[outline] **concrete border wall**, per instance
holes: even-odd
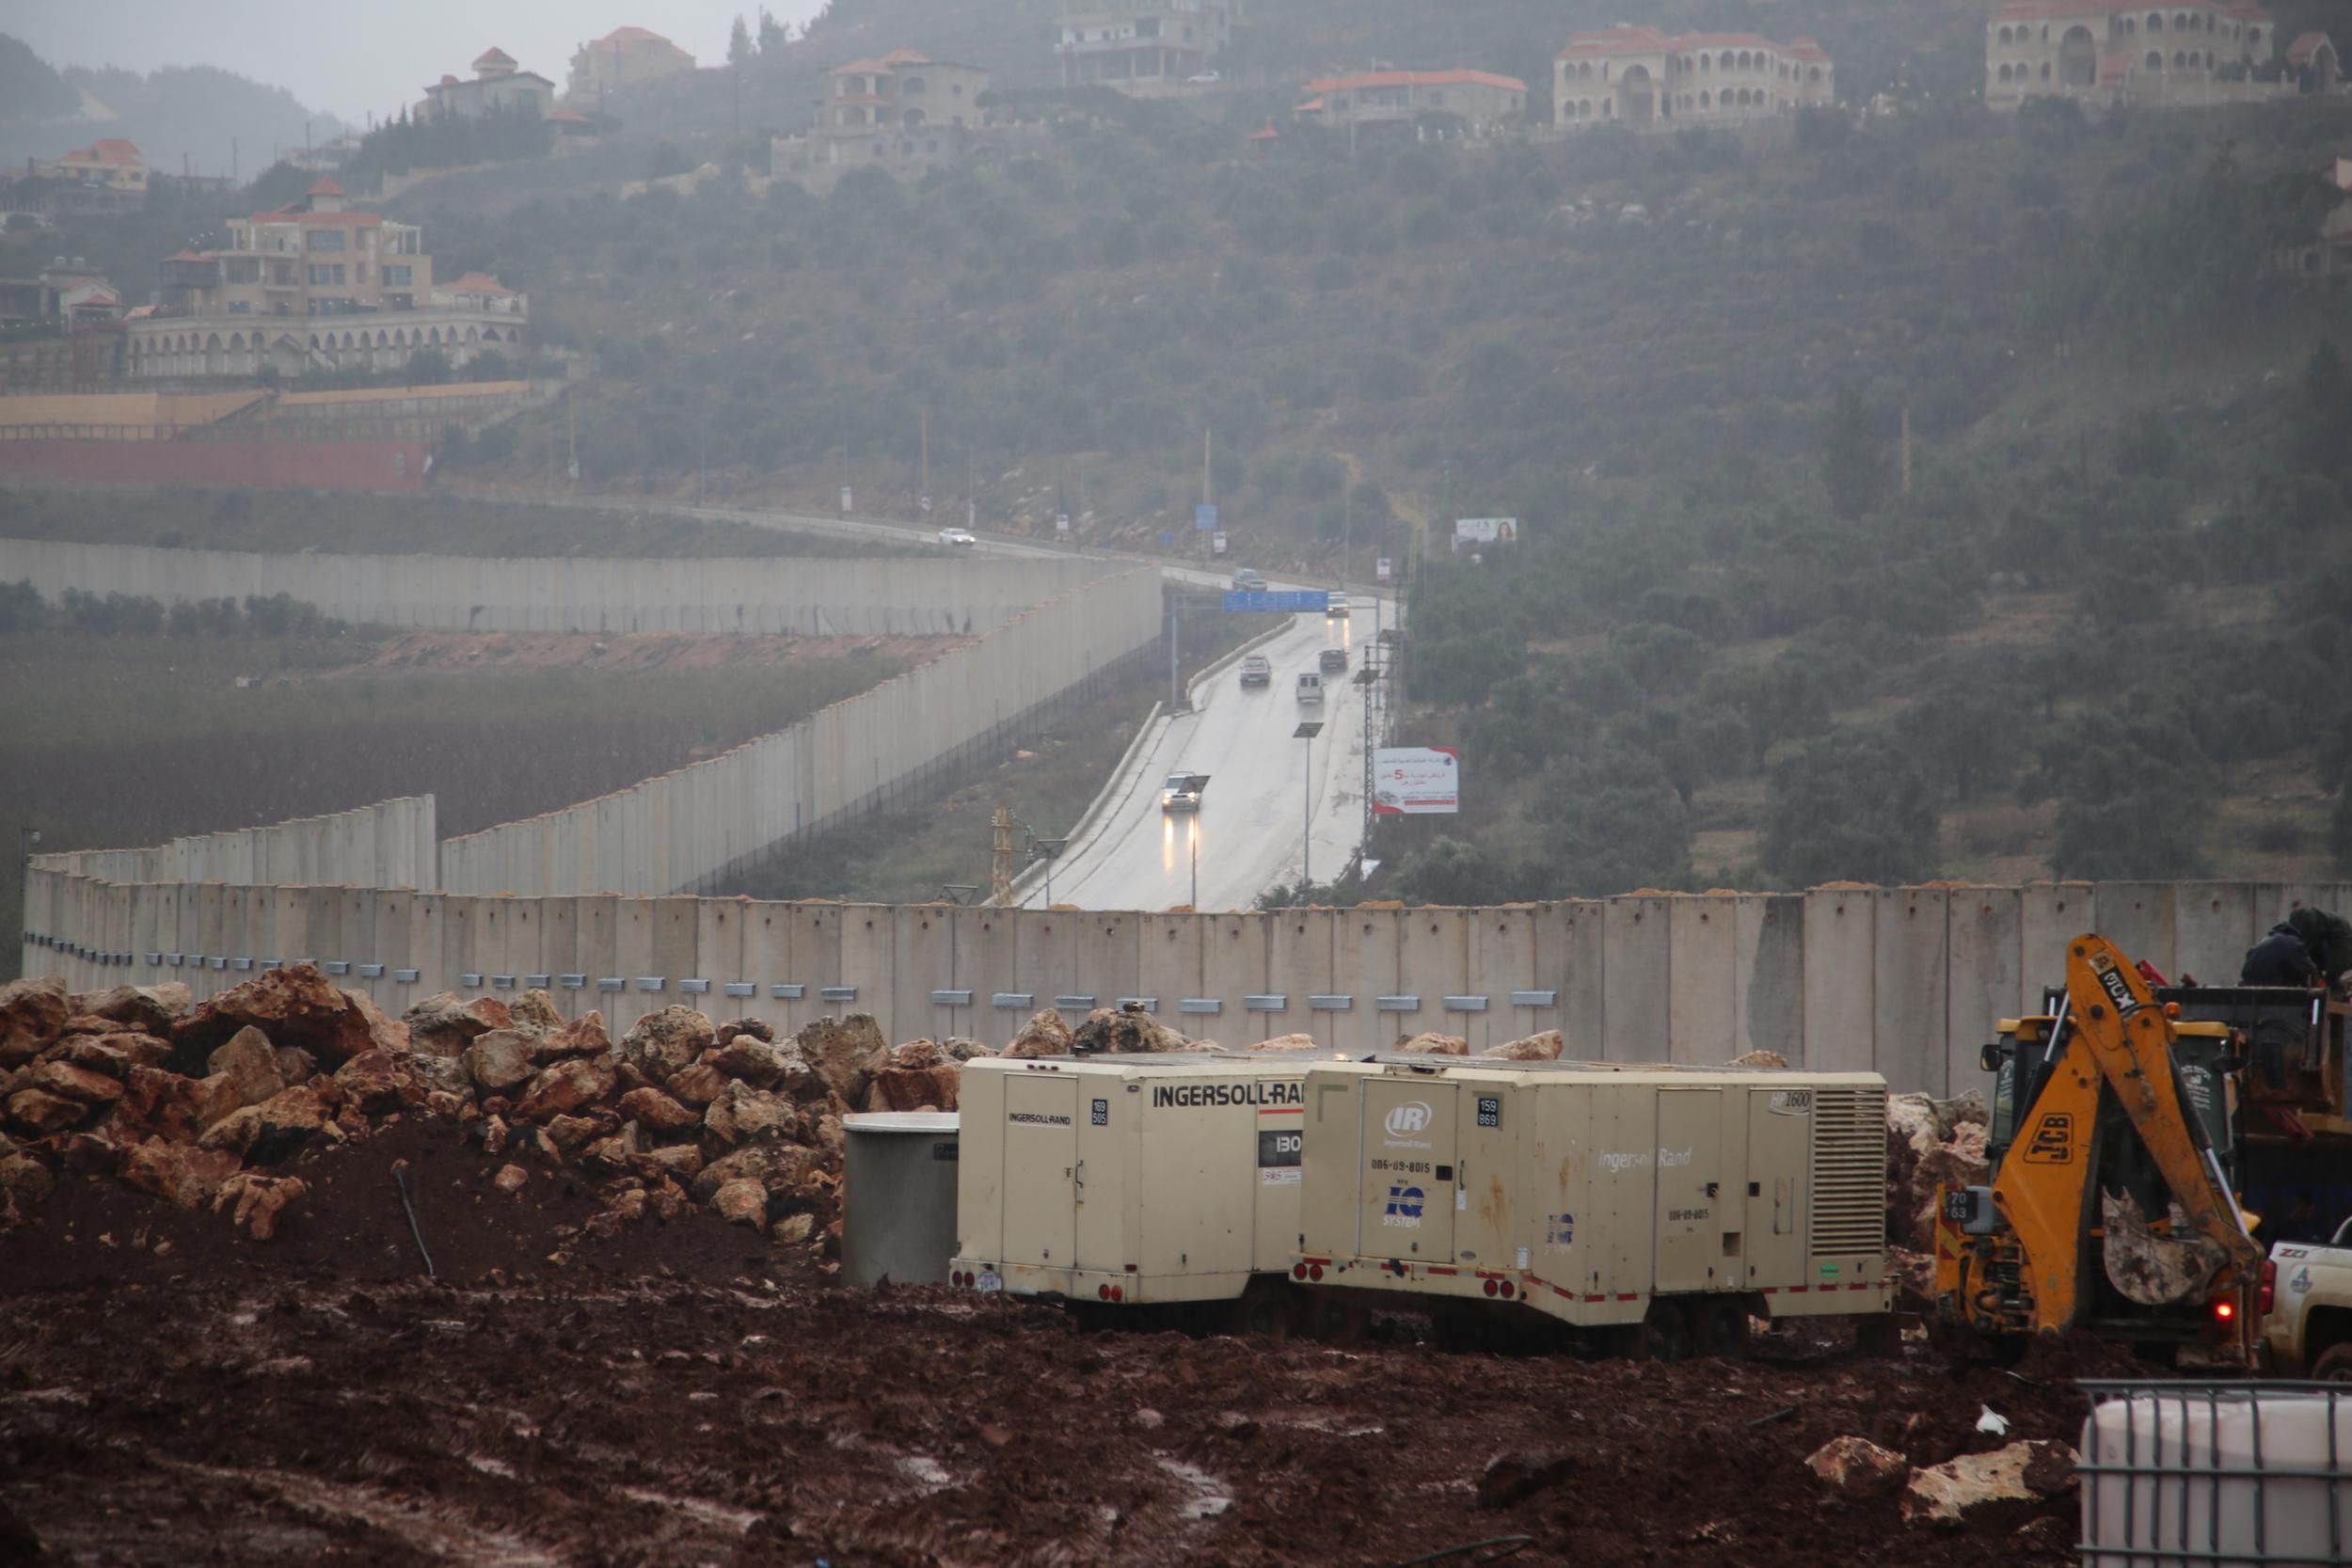
[[[1157,574],[1141,568],[1098,578],[1014,616],[987,635],[882,685],[822,709],[786,731],[756,738],[722,755],[568,808],[449,840],[440,847],[438,887],[453,894],[659,894],[705,888],[763,858],[853,818],[922,797],[1061,703],[1079,699],[1120,662],[1153,647],[1160,633],[1161,590]]]
[[[600,1008],[615,1032],[671,1003],[794,1026],[821,1015],[870,1011],[891,1039],[960,1035],[1000,1045],[1033,1009],[1062,1004],[1066,1013],[1143,996],[1170,1026],[1232,1047],[1297,1032],[1337,1050],[1370,1051],[1425,1028],[1467,1036],[1473,1049],[1555,1026],[1578,1057],[1711,1063],[1757,1048],[1779,1051],[1796,1066],[1875,1069],[1899,1089],[1947,1094],[1985,1085],[1975,1056],[1999,1017],[2036,1009],[2042,986],[2062,978],[2061,942],[2123,900],[2143,958],[2170,975],[2233,981],[2244,949],[2298,903],[2352,909],[2352,884],[2202,883],[1820,889],[1802,895],[1644,895],[1467,910],[1370,908],[1203,914],[775,902],[683,896],[474,895],[405,889],[108,879],[126,863],[104,854],[40,857],[27,891],[25,973],[60,973],[74,989],[183,979],[201,997],[243,982],[268,965],[310,958],[395,1011],[437,990],[499,995],[544,983],[568,1011]]]
[[[164,603],[285,594],[344,620],[410,628],[459,631],[678,632],[861,636],[978,634],[1002,626],[1036,605],[1122,569],[1099,561],[1057,557],[655,559],[503,559],[414,555],[272,554],[0,538],[0,581],[26,580],[53,600],[68,589],[157,598]]]
[[[433,886],[437,879],[436,800],[431,795],[395,799],[333,815],[294,819],[262,827],[177,838],[151,848],[61,851],[34,856],[34,867],[119,883],[159,882],[233,882],[252,885],[335,881],[365,886]]]

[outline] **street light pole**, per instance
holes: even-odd
[[[1323,726],[1322,721],[1305,721],[1298,723],[1293,736],[1307,741],[1306,764],[1302,770],[1302,871],[1297,895],[1302,901],[1311,882],[1311,742]]]

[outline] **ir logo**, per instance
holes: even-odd
[[[1415,1101],[1402,1103],[1392,1108],[1386,1117],[1385,1126],[1388,1132],[1395,1136],[1405,1136],[1422,1132],[1429,1127],[1433,1118],[1432,1108],[1425,1102]]]

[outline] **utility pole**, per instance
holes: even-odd
[[[920,516],[927,521],[931,509],[931,502],[928,457],[928,408],[926,404],[919,412],[918,505]]]
[[[1202,505],[1212,507],[1216,505],[1213,461],[1213,430],[1204,427],[1202,485]],[[1200,545],[1201,563],[1204,571],[1207,565],[1209,542],[1206,533],[1196,526],[1196,534]]]
[[[1375,635],[1366,651],[1363,666],[1367,675],[1363,696],[1363,824],[1360,841],[1363,850],[1370,849],[1375,819],[1374,811],[1375,764],[1375,734],[1374,705],[1380,689],[1380,664],[1382,646],[1380,639],[1382,600],[1375,594]]]
[[[993,812],[991,821],[993,835],[992,877],[992,903],[1001,909],[1009,903],[1013,859],[1012,839],[1013,819],[1008,807],[1001,804]]]
[[[1340,578],[1343,592],[1347,580],[1350,562],[1352,558],[1352,515],[1353,483],[1348,481],[1343,491],[1343,539]]]
[[[1323,726],[1322,721],[1305,721],[1298,723],[1293,735],[1307,743],[1302,776],[1302,871],[1295,901],[1302,906],[1311,883],[1311,803],[1312,800],[1311,742]]]

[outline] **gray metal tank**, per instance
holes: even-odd
[[[885,1276],[897,1284],[945,1284],[957,1240],[957,1187],[960,1116],[942,1112],[857,1113],[844,1117],[845,1153],[843,1280],[851,1285],[868,1289]]]

